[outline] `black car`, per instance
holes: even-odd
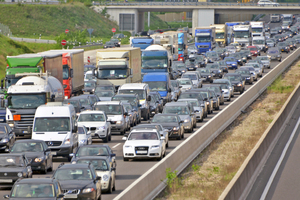
[[[228,73],[228,67],[226,61],[222,60],[223,61],[217,61],[217,62],[222,70],[223,72]]]
[[[73,161],[75,161],[79,158],[85,157],[88,156],[103,156],[107,157],[110,161],[110,164],[114,167],[116,167],[116,163],[115,158],[116,154],[113,153],[111,149],[108,145],[84,145],[86,146],[82,146],[78,147],[78,148],[74,154],[70,154],[72,157],[71,163],[73,163]]]
[[[196,88],[198,89],[193,89],[190,91],[185,92],[181,93],[178,99],[197,99],[200,103],[200,104],[204,111],[204,117],[207,117],[208,112],[209,112],[205,97],[198,91],[201,88]]]
[[[93,94],[83,94],[85,95],[75,96],[70,99],[79,99],[79,100],[84,108],[84,110],[92,110],[93,108],[93,106],[96,102],[100,101],[98,96],[97,96]]]
[[[202,104],[200,105],[206,104],[207,109],[207,113],[205,113],[205,117],[207,117],[207,114],[212,114],[213,112],[213,101],[211,92],[206,88],[200,88],[196,89],[192,89],[191,92],[197,92],[201,94],[203,98],[204,101],[200,103]],[[201,106],[203,107],[203,110],[205,110],[205,107]]]
[[[177,70],[179,74],[179,76],[180,76],[187,71],[186,67],[184,63],[180,61],[180,63],[173,64],[175,63],[173,61],[172,65],[172,69],[174,70]]]
[[[239,69],[235,70],[235,72],[236,73],[240,74],[243,79],[244,80],[246,81],[244,82],[249,84],[249,85],[253,84],[253,77],[251,75],[250,71],[246,69]]]
[[[195,64],[196,63],[189,60],[186,60],[185,65],[187,71],[195,71],[197,68]]]
[[[113,42],[115,45],[115,47],[120,47],[121,46],[121,42],[117,39],[111,39],[110,42]]]
[[[196,67],[201,68],[206,66],[207,62],[206,58],[202,55],[196,55],[195,57],[195,61]]]
[[[116,43],[109,41],[105,43],[103,47],[104,49],[109,48],[115,48],[115,44]]]
[[[208,82],[212,83],[213,81],[213,75],[211,71],[210,70],[210,69],[203,68],[199,68],[195,71],[200,71],[201,74],[201,78],[203,82]]]
[[[21,199],[32,200],[40,199],[51,200],[63,200],[64,198],[64,194],[59,183],[56,179],[48,178],[33,178],[29,179],[20,179],[16,181],[11,191],[10,195],[4,195],[4,199],[17,200]]]
[[[101,199],[101,177],[97,175],[94,166],[90,163],[88,164],[61,164],[56,170],[53,176],[60,184],[63,192],[65,194],[64,199],[87,199],[96,200]]]
[[[76,114],[78,114],[84,110],[85,109],[83,105],[81,103],[80,99],[74,99],[71,97],[70,99],[66,99],[62,102],[65,104],[72,104],[74,107]]]
[[[241,95],[244,92],[245,88],[245,82],[240,74],[236,73],[228,73],[224,75],[224,79],[228,79],[231,83],[234,88],[234,92],[240,92]]]
[[[246,49],[239,51],[244,54],[243,55],[247,57],[248,61],[250,59],[252,59],[252,55],[250,51],[251,50],[244,50]]]
[[[226,55],[225,54],[226,49],[224,48],[216,48],[215,50],[218,55],[221,59],[224,59]]]
[[[202,88],[205,88],[213,90],[215,94],[216,94],[219,99],[220,106],[221,105],[225,104],[224,103],[224,94],[223,94],[221,86],[217,84],[207,84]]]
[[[156,124],[156,123],[160,124],[166,129],[168,129],[169,133],[169,138],[175,138],[179,140],[182,140],[180,139],[184,138],[184,129],[183,125],[184,121],[181,120],[177,114],[158,114],[154,116],[151,122]]]
[[[32,176],[32,170],[30,164],[31,161],[27,159],[24,153],[11,153],[7,154],[0,154],[0,187],[10,187],[20,178],[31,178]]]
[[[213,76],[213,77],[218,78],[222,78],[224,73],[219,64],[217,63],[209,63],[206,65],[206,69],[209,69],[211,72]]]
[[[86,94],[93,94],[95,91],[96,86],[96,82],[94,81],[85,81],[84,84],[83,92]]]
[[[108,85],[97,85],[95,89],[95,91],[109,90],[113,90],[111,91],[116,92],[116,88],[115,85],[111,84],[106,84]]]
[[[220,59],[220,58],[217,53],[218,52],[212,51],[207,51],[206,53],[206,57],[208,61],[208,63],[212,63],[216,61],[219,61]]]
[[[16,138],[15,133],[14,133],[9,125],[5,123],[0,123],[0,151],[5,152],[7,152],[9,149],[14,143]]]
[[[244,62],[243,61],[242,57],[239,53],[235,53],[233,54],[229,54],[229,57],[234,57],[236,60],[238,64],[238,65],[242,66]]]
[[[46,174],[48,170],[52,172],[53,166],[52,157],[51,150],[50,150],[45,142],[41,140],[27,139],[25,140],[19,140],[15,142],[10,151],[12,153],[21,153],[23,152],[27,158],[27,159],[31,159],[31,167],[33,171],[40,171],[44,174]]]
[[[163,100],[163,99],[158,91],[151,91],[150,94],[153,98],[157,101],[159,110],[158,112],[162,112],[164,103]]]
[[[156,114],[159,113],[159,101],[155,99],[153,95],[149,95],[151,96],[150,107],[150,117],[152,117]]]

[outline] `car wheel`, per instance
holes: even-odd
[[[49,169],[49,172],[52,172],[53,170],[53,162],[51,162],[51,165]]]
[[[196,128],[197,124],[195,122],[193,128]]]
[[[129,159],[124,157],[123,156],[123,160],[124,162],[129,161]]]
[[[111,141],[111,135],[110,133],[108,140],[109,141]]]
[[[281,62],[281,58],[280,60],[277,61]]]
[[[103,140],[104,143],[107,143],[109,139],[109,138],[108,134]]]
[[[181,136],[182,140],[184,137],[184,131]]]
[[[231,98],[227,98],[229,99],[226,101],[230,102],[231,100]]]
[[[168,149],[169,145],[168,142],[167,142],[166,146]]]
[[[42,174],[47,174],[47,161],[45,164],[45,168],[42,170]]]
[[[119,133],[122,135],[124,135],[126,132],[125,128],[124,130]]]
[[[241,94],[245,91],[241,90],[243,91],[240,91],[240,95]]]
[[[112,192],[112,184],[111,186],[112,182],[111,184],[112,180],[110,180],[108,192],[107,190],[107,193],[111,194]]]

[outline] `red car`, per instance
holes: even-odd
[[[247,47],[250,51],[252,56],[260,56],[260,52],[258,48],[255,46],[249,46]]]

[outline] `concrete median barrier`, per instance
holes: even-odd
[[[170,167],[172,171],[177,170],[179,174],[185,169],[187,165],[193,161],[195,157],[199,155],[211,142],[216,137],[238,117],[242,111],[247,107],[293,62],[300,56],[300,48],[296,50],[250,88],[242,95],[241,95],[232,103],[220,112],[211,120],[199,129],[173,150],[162,160],[155,165],[129,186],[124,191],[118,195],[115,199],[129,200],[134,199],[152,199],[163,190],[166,186],[164,182],[166,177],[166,169]]]

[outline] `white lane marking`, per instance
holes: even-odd
[[[122,143],[119,143],[114,146],[111,148],[115,148],[121,144]]]
[[[300,122],[300,118],[299,118],[295,127],[288,141],[285,146],[285,147],[277,163],[272,173],[264,190],[261,196],[260,200],[264,200],[266,197],[270,188],[277,173],[282,162],[291,143],[295,135],[297,129],[298,129]]]

